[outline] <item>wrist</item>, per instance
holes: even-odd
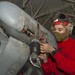
[[[44,63],[47,63],[49,61],[47,60],[43,60]]]
[[[51,56],[55,55],[57,51],[56,49],[54,50],[51,52],[50,51]]]

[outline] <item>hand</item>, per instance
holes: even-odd
[[[41,43],[40,44],[40,52],[43,53],[50,53],[56,49],[50,45],[46,43],[47,44]]]
[[[47,54],[45,52],[44,54],[40,54],[38,57],[44,61],[42,62],[47,62]]]

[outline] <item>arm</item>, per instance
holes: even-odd
[[[40,54],[38,57],[41,59],[42,59],[41,65],[44,73],[46,75],[51,75],[52,72],[54,72],[54,65],[55,63],[49,58],[48,57],[48,56],[45,52],[44,54]]]
[[[61,69],[63,71],[69,74],[74,75],[75,74],[75,47],[73,42],[73,45],[71,47],[69,46],[69,48],[68,48],[70,52],[69,52],[69,58],[67,58],[66,57],[57,51],[56,54],[54,54],[52,57],[55,59],[55,62],[54,62],[56,64],[57,68]],[[52,53],[52,50],[55,50],[52,48],[53,47],[47,44],[42,44],[42,46],[41,49],[43,52],[50,53],[51,54]],[[50,63],[52,63],[51,61]],[[69,49],[70,48],[70,49]]]
[[[44,51],[45,49],[44,48],[47,47],[48,47],[49,50],[49,47],[47,46],[48,44],[47,45],[45,44],[42,44],[41,42],[40,51],[42,54],[39,55],[39,58],[43,60],[41,66],[42,64],[42,68],[45,75],[52,75],[50,74],[54,73],[54,69],[56,68],[55,63],[51,60],[50,56],[49,59],[46,54],[46,53],[50,54],[49,53]],[[45,47],[43,48],[44,45],[46,45]],[[52,49],[53,49],[53,48],[52,47]],[[57,75],[58,75],[58,74],[57,73]]]
[[[42,67],[44,74],[45,75],[52,75],[50,74],[54,73],[54,69],[55,65],[54,64],[51,60],[52,59],[48,58],[47,62],[42,62]]]
[[[72,60],[70,60],[62,55],[62,54],[58,52],[52,57],[54,58],[56,62],[56,66],[62,70],[63,71],[69,74],[73,74],[71,75],[75,74],[75,48],[72,48],[70,55],[70,59]]]

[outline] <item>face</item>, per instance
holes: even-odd
[[[56,32],[60,33],[61,34],[66,32],[66,28],[62,25],[55,25],[53,31]]]
[[[66,28],[62,25],[54,25],[53,33],[57,41],[60,42],[66,40],[68,37],[68,32]]]

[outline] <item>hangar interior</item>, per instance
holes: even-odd
[[[52,23],[53,18],[57,12],[62,12],[68,14],[73,17],[74,21],[75,20],[74,16],[75,18],[75,1],[73,0],[37,0],[39,1],[35,0],[0,0],[1,1],[8,1],[13,3],[17,5],[26,12],[37,21],[40,23],[42,24],[40,25],[42,25],[48,30],[50,30],[50,27]]]
[[[75,0],[0,0],[0,2],[5,1],[10,2],[16,5],[28,14],[35,20],[39,23],[45,28],[49,31],[50,31],[51,26],[53,22],[54,16],[59,12],[60,12],[70,15],[72,17],[73,25],[75,24]],[[18,74],[16,75],[20,75],[20,72],[22,72],[22,75],[43,75],[42,70],[41,68],[38,68],[32,65],[29,61],[29,60],[25,63],[23,63],[23,66],[22,64],[20,68],[17,72]],[[8,73],[8,75],[15,75],[11,73],[12,74]],[[14,31],[10,28],[9,32],[11,32],[11,30]],[[29,40],[28,36],[26,40]],[[1,26],[2,24],[2,22],[0,22]],[[29,41],[25,41],[26,43]],[[7,26],[6,29],[8,29]],[[15,33],[17,33],[19,35],[16,31]],[[12,35],[14,36],[13,33]],[[19,37],[22,38],[24,37]],[[12,41],[11,38],[10,40]],[[9,44],[8,46],[10,46]],[[6,75],[5,73],[4,75]],[[17,58],[17,55],[16,56]]]

